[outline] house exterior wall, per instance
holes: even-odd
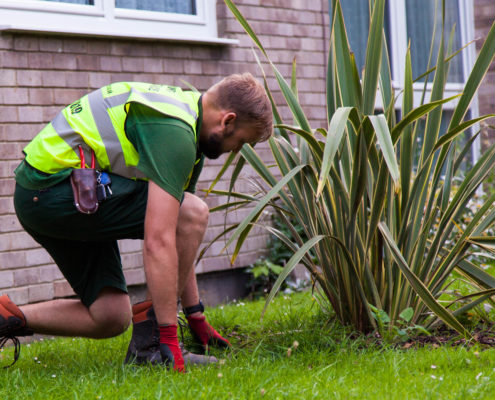
[[[495,3],[491,0],[474,0],[474,7],[475,31],[476,47],[479,51],[495,19]],[[495,63],[492,62],[486,77],[479,89],[478,94],[479,109],[480,115],[495,113],[495,97],[493,94],[495,91]],[[495,125],[495,119],[491,119],[482,124],[482,135],[481,133],[482,146],[486,148],[488,145],[493,143],[495,139],[495,130],[489,127],[488,124]]]
[[[60,109],[90,91],[116,81],[141,81],[185,86],[181,78],[203,91],[228,74],[248,71],[261,78],[260,71],[251,50],[252,43],[223,2],[219,0],[217,6],[219,36],[238,39],[240,44],[226,46],[189,44],[159,41],[147,41],[31,34],[0,31],[0,293],[9,294],[15,303],[24,304],[73,295],[71,289],[48,254],[22,229],[15,215],[12,198],[15,185],[13,171],[22,158],[22,149]],[[259,35],[272,60],[285,76],[290,76],[293,57],[297,58],[300,100],[311,122],[316,127],[325,123],[325,66],[328,37],[328,0],[309,2],[301,0],[236,0],[237,5]],[[247,266],[259,257],[266,245],[267,235],[261,228],[256,228],[245,244],[235,264],[231,266],[227,255],[219,255],[223,245],[219,242],[214,244],[197,266],[198,274]],[[145,282],[141,253],[142,241],[122,240],[120,244],[125,275],[129,285],[139,285]],[[225,221],[232,224],[247,214],[247,209],[226,216],[222,213],[212,214],[204,245],[223,230]],[[198,196],[205,198],[201,190],[209,187],[225,158],[207,162],[198,185]],[[268,75],[268,83],[277,101],[282,102],[282,97],[266,63],[262,63]],[[218,205],[226,199],[210,195],[206,200],[210,206]],[[219,183],[218,188],[227,189],[229,173],[227,178]],[[263,157],[270,157],[266,145],[259,150]],[[249,184],[245,181],[236,186],[236,190],[245,190]],[[288,117],[288,108],[281,106],[282,114]]]

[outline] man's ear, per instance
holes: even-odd
[[[236,113],[232,112],[227,112],[223,115],[221,123],[222,124],[222,128],[228,127],[229,128],[234,125],[237,117]]]

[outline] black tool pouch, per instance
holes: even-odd
[[[74,203],[78,211],[85,214],[92,214],[96,212],[98,208],[97,189],[97,179],[96,170],[91,168],[82,168],[80,169],[74,169],[71,174],[70,180],[74,198]]]

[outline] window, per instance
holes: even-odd
[[[441,0],[395,0],[386,2],[385,29],[389,51],[393,80],[393,86],[398,94],[403,86],[403,75],[405,68],[405,56],[409,40],[411,41],[411,50],[413,74],[413,79],[417,78],[427,70],[432,36],[436,17],[437,21],[433,51],[434,63],[438,49],[441,32],[441,7],[436,11],[435,8],[441,6]],[[364,65],[369,24],[369,0],[346,0],[341,2],[351,49],[355,54],[360,71]],[[445,41],[448,42],[451,29],[455,25],[455,31],[452,51],[456,51],[469,42],[474,38],[474,21],[472,1],[467,0],[446,0],[446,24]],[[463,88],[475,59],[475,49],[473,43],[450,62],[450,67],[445,92],[445,97],[449,97],[459,93]],[[424,80],[414,84],[415,97],[414,102],[418,106],[424,86]],[[444,119],[450,117],[455,103],[445,104]],[[470,112],[470,118],[478,116],[476,100],[472,105]],[[479,152],[479,143],[474,143],[472,159],[477,160]],[[434,74],[429,74],[427,89],[431,88]],[[377,96],[378,101],[382,100]]]
[[[216,20],[216,2],[209,0],[1,0],[0,5],[0,29],[10,31],[20,31],[118,37],[130,37],[206,43],[235,44],[237,40],[218,38]]]

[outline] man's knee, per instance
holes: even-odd
[[[127,330],[131,323],[131,319],[129,316],[122,313],[118,314],[114,313],[106,316],[105,319],[101,320],[99,324],[99,330],[101,333],[100,338],[108,338],[120,335]]]
[[[116,336],[126,331],[131,322],[132,316],[130,301],[127,294],[117,289],[111,288],[105,288],[100,294],[97,299],[90,307],[90,313],[93,320],[97,327],[97,338],[107,338]]]
[[[206,203],[198,197],[186,192],[183,202],[180,207],[178,229],[184,228],[184,231],[188,231],[190,235],[191,229],[205,230],[208,224],[209,214],[209,209]]]

